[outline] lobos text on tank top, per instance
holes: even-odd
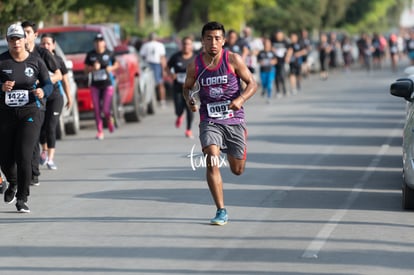
[[[214,68],[207,68],[207,67],[202,58],[202,54],[199,54],[196,58],[196,80],[197,78],[200,86],[199,96],[200,98],[200,121],[207,121],[222,124],[232,125],[237,124],[244,123],[244,112],[243,108],[237,111],[229,110],[228,107],[229,103],[240,95],[241,87],[239,78],[229,67],[229,63],[228,59],[229,53],[227,50],[223,50],[218,65]]]

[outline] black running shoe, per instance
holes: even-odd
[[[39,186],[40,185],[38,176],[34,175],[32,175],[31,184],[31,185],[35,186]]]
[[[16,207],[18,212],[21,213],[30,213],[30,210],[27,204],[22,200],[17,200]]]
[[[4,201],[6,204],[10,204],[14,202],[16,199],[16,197],[15,196],[17,192],[15,188],[12,188],[10,185],[9,187],[4,193]]]

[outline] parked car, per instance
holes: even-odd
[[[68,60],[60,47],[58,43],[56,43],[56,54],[62,57],[68,69],[68,76],[71,96],[74,100],[73,101],[72,108],[68,109],[64,107],[61,114],[60,119],[59,127],[57,133],[57,138],[60,139],[64,135],[74,135],[78,133],[80,129],[79,114],[78,105],[76,100],[78,92],[77,85],[75,81],[72,69],[73,65],[72,61]],[[6,40],[3,38],[0,42],[0,54],[8,50],[8,45]],[[66,95],[64,95],[64,106],[66,105],[67,101]],[[35,43],[40,44],[40,39],[37,39]]]
[[[122,44],[110,27],[102,25],[73,25],[71,26],[60,26],[40,29],[39,33],[52,33],[55,37],[56,41],[60,44],[68,59],[73,61],[73,69],[78,88],[78,102],[81,118],[93,118],[93,105],[90,92],[88,75],[84,73],[84,60],[87,53],[93,48],[94,42],[94,38],[99,32],[103,35],[107,48],[115,53],[116,58],[120,65],[119,69],[115,73],[116,84],[115,91],[113,98],[112,111],[116,127],[119,127],[122,115],[126,122],[135,122],[140,121],[148,107],[143,99],[155,96],[155,91],[140,90],[140,63],[136,54],[131,52],[130,48],[126,45]],[[150,93],[144,96],[143,93]]]
[[[154,91],[156,91],[156,87],[154,74],[151,68],[148,63],[144,61],[137,51],[134,46],[127,46],[131,54],[135,54],[139,60],[140,68],[140,74],[139,83],[141,95],[143,98],[142,103],[143,101],[143,114],[155,114],[157,104],[157,100]]]
[[[390,87],[390,93],[395,96],[404,98],[407,102],[406,109],[406,119],[403,131],[403,137],[402,154],[403,166],[402,197],[402,207],[405,209],[414,209],[414,133],[414,92],[414,67],[410,67],[405,71],[411,75],[409,77],[397,79]]]

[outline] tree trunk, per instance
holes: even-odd
[[[194,18],[193,9],[193,5],[192,0],[181,0],[181,4],[176,18],[174,21],[175,28],[178,32],[179,31],[186,28],[191,23]]]

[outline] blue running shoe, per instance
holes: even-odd
[[[213,219],[210,220],[210,223],[213,225],[224,225],[226,224],[228,220],[228,216],[227,211],[225,208],[222,208],[217,210],[216,215]]]
[[[42,151],[40,155],[40,159],[39,164],[43,166],[44,165],[47,163],[48,159],[47,151]]]

